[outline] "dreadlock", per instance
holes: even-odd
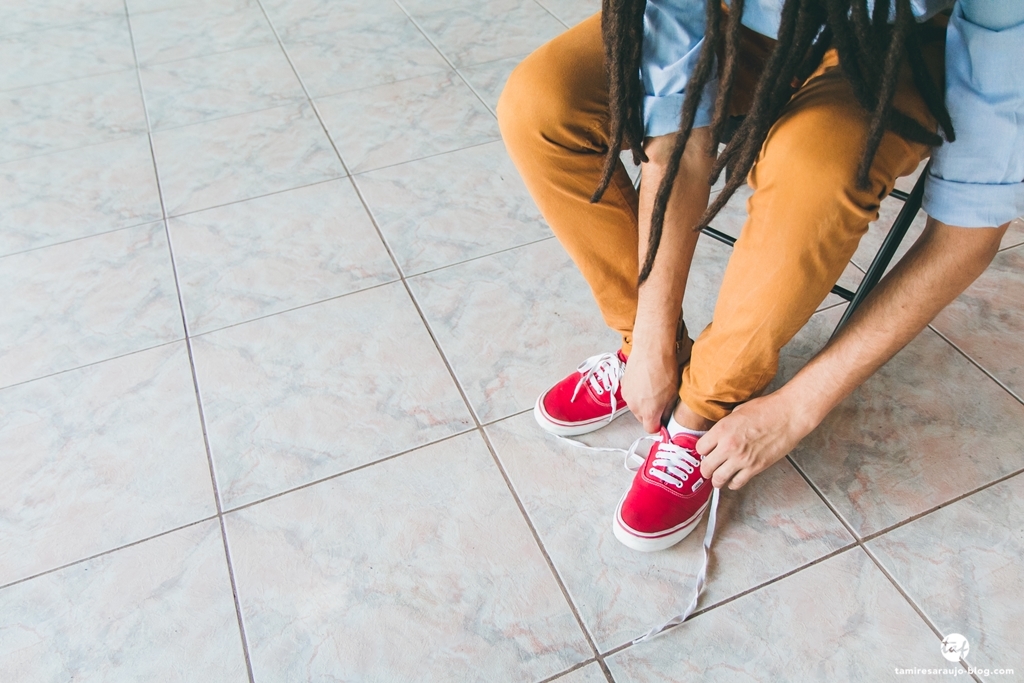
[[[708,184],[714,184],[723,170],[728,170],[725,185],[695,227],[706,227],[739,188],[756,160],[770,129],[797,88],[813,73],[830,47],[837,48],[841,68],[858,102],[870,115],[867,139],[855,178],[860,189],[867,188],[870,169],[884,133],[889,129],[906,140],[932,146],[940,145],[944,139],[892,105],[902,64],[908,63],[914,83],[947,141],[955,140],[953,127],[941,92],[929,74],[921,50],[921,28],[914,19],[909,0],[876,0],[870,15],[866,0],[786,0],[782,8],[777,43],[756,86],[749,112],[714,163]],[[728,106],[737,67],[744,0],[733,0],[723,37],[721,27],[721,0],[706,0],[706,33],[680,112],[680,128],[652,208],[648,251],[638,279],[641,284],[649,277],[660,242],[668,203],[704,89],[712,75],[717,55],[725,45],[719,88],[713,108],[708,155],[715,155],[728,121]],[[643,149],[644,131],[641,107],[643,92],[639,76],[646,0],[603,0],[602,25],[610,104],[610,139],[601,178],[591,202],[599,202],[617,166],[619,149],[630,149],[635,163],[648,160]]]

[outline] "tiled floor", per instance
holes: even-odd
[[[743,490],[724,494],[708,589],[695,619],[641,646],[630,641],[686,604],[701,555],[702,528],[670,552],[640,556],[611,537],[610,512],[630,477],[615,454],[580,451],[543,435],[528,412],[538,391],[588,355],[614,346],[585,285],[539,216],[500,143],[493,108],[506,76],[525,53],[595,11],[598,0],[45,0],[0,2],[0,682],[61,681],[560,681],[878,681],[898,678],[896,667],[942,667],[941,634],[966,634],[972,666],[1024,670],[1024,345],[1019,303],[1024,295],[1024,225],[1014,226],[992,268],[926,331],[844,404],[791,455]],[[702,241],[685,306],[692,330],[709,322],[728,251]],[[823,343],[842,310],[833,296],[784,352],[782,378],[788,377]],[[641,431],[629,416],[590,438],[595,445],[624,446]],[[855,284],[882,236],[875,227],[842,280]],[[739,231],[745,212],[737,201],[716,224]]]

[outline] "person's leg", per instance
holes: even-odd
[[[638,266],[637,194],[624,167],[620,163],[602,200],[594,205],[589,201],[599,181],[608,144],[607,126],[609,98],[604,62],[600,15],[595,15],[533,52],[513,71],[498,103],[498,118],[502,136],[511,158],[544,217],[589,284],[607,325],[622,336],[624,354],[629,354],[636,311]]]
[[[758,160],[748,178],[754,193],[748,203],[748,218],[728,264],[712,321],[694,344],[690,363],[684,371],[675,418],[688,428],[704,429],[727,414],[738,404],[760,393],[775,376],[780,350],[808,320],[843,271],[871,220],[876,219],[881,199],[890,192],[897,177],[911,173],[928,153],[928,147],[908,142],[890,132],[885,134],[874,161],[867,190],[856,187],[855,175],[864,147],[870,117],[857,101],[831,54],[821,68],[795,95],[767,137]],[[905,73],[896,98],[896,107],[934,128],[928,109]],[[941,52],[930,55],[930,62],[941,58]]]

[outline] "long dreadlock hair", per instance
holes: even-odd
[[[750,110],[713,165],[708,184],[713,184],[724,169],[728,169],[726,184],[701,218],[696,228],[706,227],[745,180],[773,123],[798,87],[813,73],[830,47],[837,48],[840,65],[860,105],[871,115],[866,144],[857,171],[858,187],[867,188],[870,169],[885,130],[890,130],[907,140],[931,146],[940,145],[944,139],[892,105],[902,63],[909,63],[914,83],[947,141],[954,141],[954,130],[940,90],[929,74],[921,51],[920,29],[912,14],[909,0],[876,0],[869,17],[867,0],[786,0],[782,8],[777,42],[755,87]],[[643,150],[644,130],[641,108],[643,94],[640,71],[645,0],[603,0],[602,25],[610,104],[610,139],[602,176],[591,201],[599,202],[617,166],[619,149],[631,149],[635,163],[648,160]],[[720,28],[721,0],[706,0],[706,36],[681,107],[680,128],[653,206],[647,256],[638,276],[641,284],[649,277],[660,242],[667,205],[705,85],[709,80],[724,39],[724,54],[719,87],[713,109],[708,154],[715,155],[728,120],[728,106],[738,61],[743,0],[732,0],[724,37]]]

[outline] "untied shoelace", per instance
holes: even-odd
[[[626,452],[624,466],[632,472],[644,465],[645,459],[635,452],[641,441],[651,439],[660,441],[657,454],[648,473],[668,484],[680,488],[694,471],[699,472],[700,461],[693,452],[670,442],[664,441],[662,435],[644,435],[636,440]],[[696,578],[694,594],[689,604],[683,612],[654,627],[644,635],[634,640],[633,645],[648,640],[667,629],[683,622],[696,610],[700,595],[705,587],[710,556],[710,550],[716,527],[720,490],[715,488],[712,492],[708,522],[703,542],[703,558],[701,567]]]
[[[652,439],[661,441],[660,451],[665,451],[664,456],[655,458],[652,464],[656,466],[665,467],[666,471],[652,470],[651,474],[672,485],[681,486],[691,472],[699,469],[699,460],[687,450],[674,444],[663,441],[661,434],[645,435],[635,440],[628,450],[617,448],[605,448],[590,446],[579,441],[559,436],[558,438],[575,446],[598,452],[617,452],[625,454],[624,465],[627,470],[634,471],[644,464],[645,460],[635,451],[642,441]],[[696,610],[700,596],[706,584],[711,546],[715,533],[720,495],[720,490],[715,488],[712,492],[708,522],[703,542],[703,558],[701,567],[696,577],[694,594],[689,604],[683,612],[654,627],[642,636],[634,640],[633,645],[650,639],[667,629],[683,622]]]

